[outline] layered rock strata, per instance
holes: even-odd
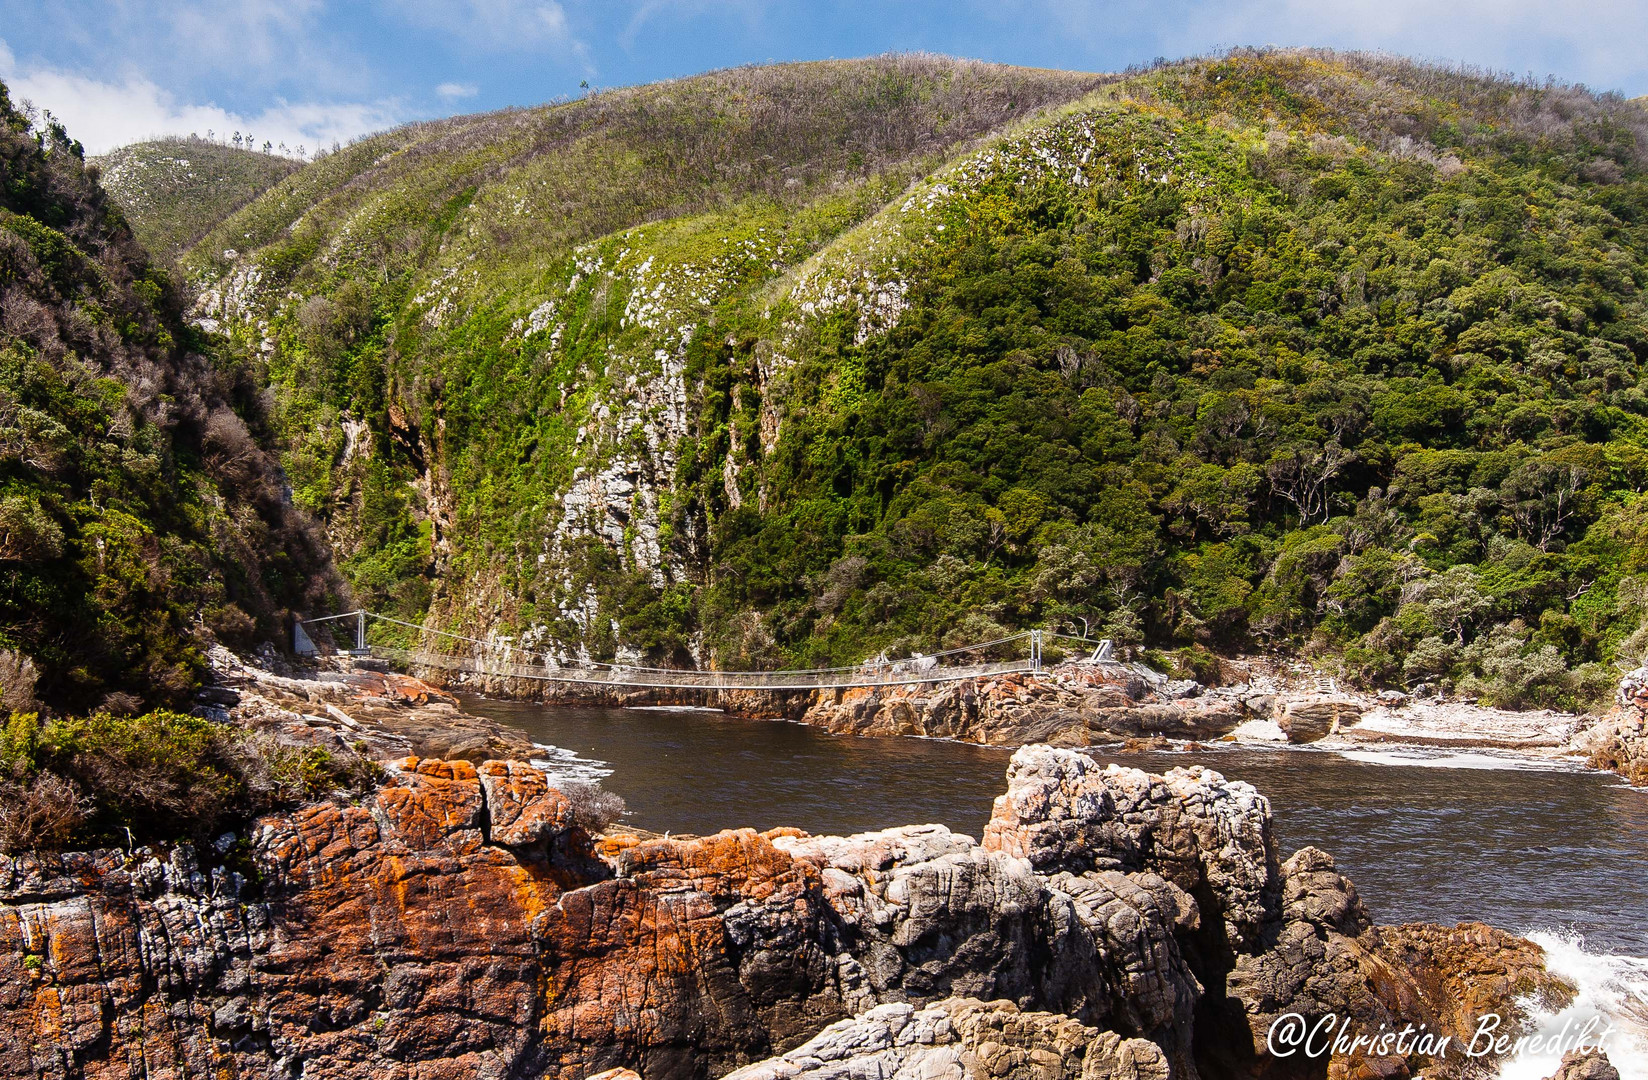
[[[1267,1057],[1263,1035],[1271,1017],[1288,1011],[1459,1029],[1465,1010],[1563,991],[1542,969],[1538,948],[1484,927],[1373,929],[1352,888],[1318,851],[1279,861],[1267,803],[1250,787],[1198,768],[1153,775],[1099,764],[1076,752],[1037,745],[1018,752],[982,843],[934,825],[818,838],[787,829],[672,838],[584,835],[569,802],[535,769],[517,762],[405,759],[369,801],[332,800],[261,819],[245,838],[226,836],[210,848],[25,857],[0,862],[0,1045],[0,1077],[215,1076],[577,1078],[624,1067],[649,1080],[710,1077],[771,1058],[753,1076],[913,1074],[1141,1079],[1298,1076],[1297,1063]],[[1451,1063],[1340,1057],[1334,1076],[1444,1075]],[[848,1046],[876,1047],[874,1073],[856,1071]]]

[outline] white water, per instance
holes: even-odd
[[[1610,1026],[1614,1029],[1603,1036],[1603,1048],[1623,1080],[1648,1080],[1648,959],[1588,952],[1580,936],[1538,931],[1526,935],[1545,949],[1548,970],[1574,984],[1578,991],[1572,1005],[1558,1013],[1537,1012],[1532,1032],[1548,1042],[1569,1031],[1567,1047],[1573,1048],[1573,1034],[1594,1018],[1600,1021],[1599,1029]],[[1502,1064],[1498,1080],[1541,1080],[1552,1075],[1561,1064],[1561,1048],[1553,1052],[1525,1052]],[[1626,903],[1641,903],[1641,896],[1620,899]]]
[[[634,711],[676,713],[724,713],[723,709],[717,707],[690,705],[633,705],[623,707]]]
[[[594,783],[612,775],[614,771],[606,761],[584,757],[570,750],[538,742],[534,742],[536,754],[529,763],[542,771],[553,785],[556,780]]]
[[[1343,750],[1337,752],[1346,759],[1371,764],[1453,769],[1571,772],[1585,771],[1584,766],[1577,762],[1559,759],[1528,758],[1507,752],[1433,750],[1407,748],[1390,750]]]

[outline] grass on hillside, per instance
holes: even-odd
[[[173,259],[239,209],[303,166],[301,162],[282,156],[237,148],[197,138],[167,138],[128,145],[91,160],[100,171],[101,182],[132,223],[138,239],[150,252],[163,259]]]

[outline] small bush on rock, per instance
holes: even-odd
[[[591,782],[571,781],[557,786],[570,805],[573,822],[585,831],[592,834],[602,832],[626,812],[626,803],[622,797]]]
[[[205,838],[275,807],[309,801],[336,789],[367,790],[378,779],[378,768],[359,754],[337,754],[319,747],[291,745],[238,728],[176,713],[161,711],[134,716],[99,713],[88,717],[42,720],[35,714],[14,713],[0,730],[0,849],[8,852]]]

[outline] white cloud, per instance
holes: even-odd
[[[26,100],[55,114],[92,155],[153,136],[215,133],[223,137],[237,131],[249,134],[257,140],[314,150],[395,125],[406,118],[396,102],[293,103],[278,99],[255,114],[233,112],[210,103],[198,104],[177,101],[174,96],[145,77],[130,73],[110,81],[38,64],[19,64],[4,41],[0,41],[0,77],[5,79],[14,100]]]
[[[476,96],[479,88],[473,84],[450,82],[444,82],[435,87],[435,93],[440,97],[448,102]]]
[[[166,41],[170,46],[187,48],[197,62],[241,74],[249,70],[289,72],[294,63],[317,69],[324,65],[307,63],[313,58],[314,44],[325,40],[317,31],[317,20],[325,12],[322,0],[173,0],[156,8],[156,13],[172,30]]]
[[[565,9],[557,0],[385,0],[386,6],[416,25],[454,35],[475,46],[493,50],[527,50],[547,47],[585,54],[586,46],[572,32]]]
[[[373,66],[351,48],[348,37],[327,25],[338,7],[327,0],[166,0],[162,3],[128,0],[87,0],[19,5],[17,0],[0,0],[0,19],[13,43],[50,58],[52,62],[111,79],[113,73],[135,68],[173,90],[228,81],[239,91],[312,95],[363,96],[373,76]]]

